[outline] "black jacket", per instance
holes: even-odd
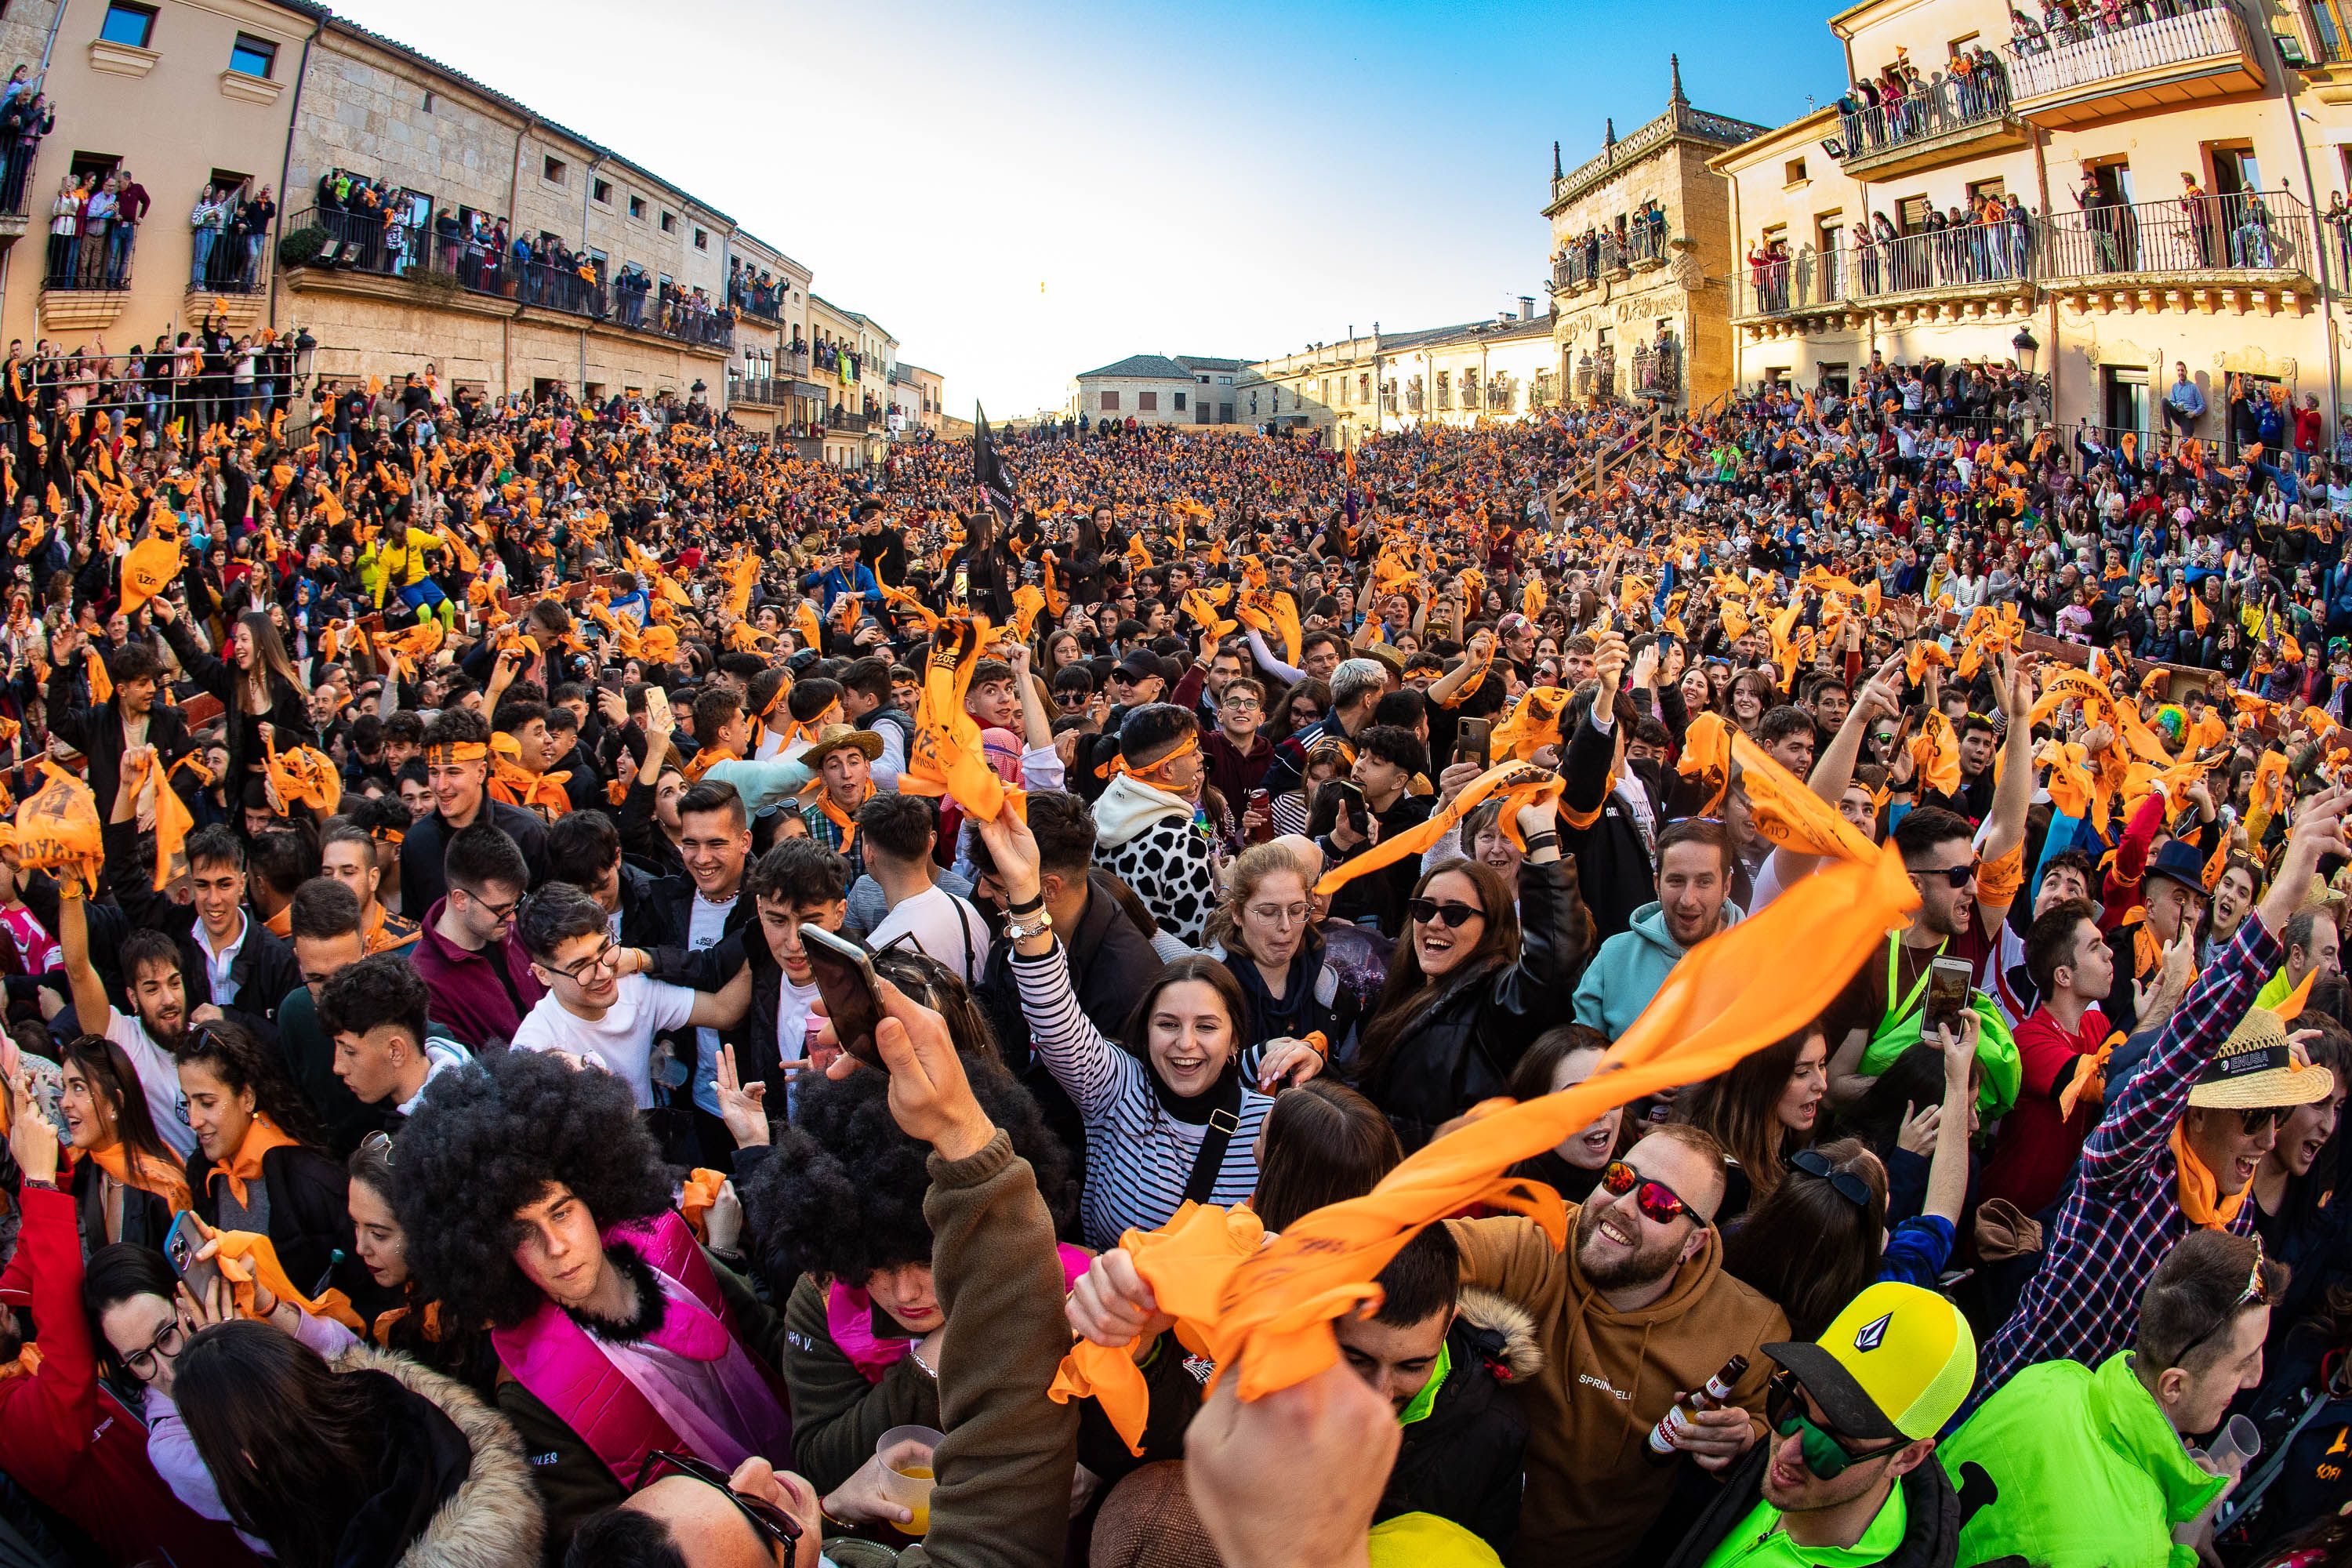
[[[421,921],[447,891],[444,862],[452,828],[437,809],[409,826],[401,846],[401,895],[405,916]],[[531,869],[531,886],[535,888],[544,879],[546,826],[534,813],[490,798],[486,792],[478,822],[486,818],[514,840]]]
[[[268,714],[257,716],[245,712],[238,688],[242,683],[238,671],[230,664],[199,646],[183,616],[165,625],[163,633],[185,673],[203,689],[218,699],[225,708],[232,805],[250,772],[262,766],[266,756],[256,729],[262,721],[273,724],[277,749],[282,752],[298,746],[315,746],[318,742],[305,693],[274,676],[270,677],[271,707]],[[101,805],[101,812],[111,809],[109,803]]]
[[[1470,1289],[1462,1294],[1458,1314],[1447,1338],[1450,1370],[1428,1415],[1403,1428],[1402,1444],[1374,1518],[1376,1522],[1418,1511],[1446,1519],[1479,1535],[1500,1554],[1508,1554],[1515,1539],[1522,1500],[1527,1419],[1519,1403],[1504,1386],[1532,1376],[1543,1361],[1533,1321],[1517,1306],[1488,1292]]]
[[[289,1281],[309,1294],[325,1279],[338,1251],[349,1258],[356,1254],[352,1226],[347,1210],[347,1177],[344,1166],[327,1154],[307,1145],[274,1148],[262,1156],[262,1181],[268,1190],[268,1233]],[[195,1213],[208,1225],[218,1226],[226,1181],[212,1183],[213,1164],[200,1148],[189,1157],[187,1172]]]
[[[1907,1516],[1903,1541],[1895,1552],[1879,1561],[1878,1568],[1954,1568],[1961,1518],[1960,1503],[1939,1461],[1932,1456],[1900,1480]],[[1665,1563],[1665,1568],[1701,1568],[1714,1551],[1743,1521],[1761,1499],[1761,1481],[1775,1443],[1769,1441],[1755,1444],[1733,1469]]]
[[[102,1171],[94,1159],[79,1158],[73,1163],[69,1189],[73,1198],[84,1258],[109,1243],[105,1223]],[[161,1251],[174,1217],[168,1200],[137,1187],[123,1188],[120,1242]]]
[[[1485,1100],[1507,1094],[1510,1072],[1538,1033],[1570,1016],[1574,984],[1593,946],[1593,922],[1579,897],[1577,864],[1567,858],[1542,864],[1523,860],[1518,877],[1521,953],[1499,971],[1455,972],[1427,1005],[1407,1004],[1409,1025],[1377,1060],[1363,1064],[1360,1087],[1387,1114],[1409,1152],[1428,1141],[1439,1126]]]
[[[1564,810],[1601,810],[1590,826],[1575,828],[1562,816],[1560,835],[1563,856],[1576,862],[1577,885],[1593,922],[1595,943],[1630,928],[1634,911],[1656,898],[1654,866],[1632,808],[1607,782],[1614,752],[1614,729],[1604,734],[1587,721],[1579,723],[1565,750],[1560,771],[1567,781],[1561,804]],[[1644,780],[1643,787],[1649,793],[1654,822],[1662,826],[1668,820],[1656,794]]]
[[[102,822],[111,815],[120,786],[121,761],[125,746],[117,699],[91,706],[85,676],[86,661],[79,660],[52,670],[47,694],[49,731],[81,752],[88,761],[87,779],[93,791]],[[192,749],[183,714],[159,699],[150,710],[147,740],[168,768]]]
[[[117,911],[102,904],[87,905],[91,952],[111,955],[130,929],[155,929],[174,937],[181,952],[184,988],[188,1010],[215,1001],[194,903],[178,904],[154,889],[147,874],[116,878]],[[278,1006],[289,992],[305,984],[289,943],[269,932],[249,904],[244,907],[248,924],[245,940],[229,969],[237,989],[235,1003],[223,1005],[223,1015],[254,1031],[265,1045],[276,1046]],[[101,833],[108,860],[118,865],[136,864],[137,828],[133,823],[107,823]]]
[[[1082,1011],[1107,1039],[1122,1037],[1129,1016],[1164,964],[1148,940],[1127,916],[1118,899],[1116,879],[1098,868],[1088,871],[1088,903],[1075,930],[1060,933],[1075,994]],[[1076,1152],[1084,1148],[1083,1118],[1035,1051],[1011,964],[1013,943],[1000,940],[992,942],[975,996],[987,1016],[1003,1060],[1035,1096],[1050,1127]]]

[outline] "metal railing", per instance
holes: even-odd
[[[2074,279],[2120,273],[2254,271],[2302,271],[2316,277],[2318,268],[2310,212],[2300,200],[2282,191],[2244,193],[2104,206],[2044,220],[2044,277]]]
[[[99,292],[128,289],[131,286],[131,252],[138,230],[145,225],[133,226],[117,253],[116,227],[110,223],[106,235],[47,236],[43,288],[50,291]]]
[[[1749,261],[1740,286],[1739,314],[1769,315],[1948,288],[1998,287],[2040,277],[2043,268],[2035,221],[2017,218],[1990,225],[1973,224],[1827,249],[1807,248],[1792,256]]]
[[[793,382],[789,379],[768,377],[736,377],[729,382],[728,401],[731,404],[740,403],[772,407],[787,406],[796,395],[793,391]]]
[[[1945,75],[1889,103],[1849,110],[1841,114],[1842,134],[1836,154],[1842,163],[1869,158],[1977,125],[2000,121],[2008,116],[2011,95],[2009,80],[1999,70]]]
[[[730,300],[740,313],[773,323],[782,322],[784,300],[781,289],[762,289],[755,286],[730,287],[729,293]]]
[[[2114,28],[2096,22],[2077,22],[2057,29],[2018,35],[2001,53],[2009,70],[2012,97],[2021,100],[2093,85],[2109,79],[2227,55],[2250,53],[2251,42],[2243,23],[2235,11],[2221,3],[2188,6],[2168,3],[2159,16],[2137,0],[2122,14],[2133,20]]]
[[[394,278],[429,266],[433,258],[421,246],[408,243],[404,228],[400,244],[393,243],[380,214],[363,215],[343,210],[323,210],[314,206],[292,215],[286,222],[289,234],[316,226],[327,235],[327,243],[309,265],[360,271]]]
[[[843,408],[835,408],[828,411],[825,420],[826,426],[838,431],[862,433],[867,431],[873,423],[872,419],[864,413],[848,411]]]
[[[673,295],[667,300],[649,299],[646,319],[640,324],[643,328],[695,346],[732,349],[733,343],[733,318],[687,295]]]
[[[23,137],[7,149],[5,157],[0,159],[0,218],[21,219],[29,217],[32,182],[31,174],[42,137]]]

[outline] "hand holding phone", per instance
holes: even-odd
[[[799,927],[803,949],[812,968],[820,995],[838,1044],[845,1052],[869,1066],[887,1070],[875,1040],[883,1014],[878,980],[869,954],[856,943],[810,922]]]
[[[208,1301],[214,1286],[221,1282],[222,1275],[216,1260],[198,1256],[209,1238],[202,1221],[191,1211],[183,1211],[175,1219],[164,1240],[164,1251],[175,1275],[199,1301]]]
[[[1939,956],[1931,963],[1926,1007],[1922,1024],[1922,1039],[1933,1041],[1940,1029],[1961,1030],[1963,1016],[1969,1011],[1972,979],[1970,965],[1964,960]]]

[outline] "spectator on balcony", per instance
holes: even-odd
[[[40,140],[54,127],[54,115],[44,95],[14,98],[0,111],[0,150],[5,150],[5,173],[0,173],[0,210],[13,215],[24,212],[29,175]]]
[[[2231,246],[2231,266],[2245,268],[2268,269],[2277,266],[2278,243],[2260,189],[2244,192],[2238,224],[2232,233]]]
[[[83,289],[95,289],[103,282],[105,255],[116,205],[115,188],[111,176],[98,179],[84,205],[76,268],[77,285]]]
[[[61,180],[58,193],[53,203],[48,245],[47,277],[50,287],[69,286],[76,246],[87,195],[79,183],[69,175]]]
[[[276,217],[278,209],[269,185],[264,184],[257,195],[243,204],[237,218],[245,239],[245,251],[238,282],[248,291],[256,287],[259,274],[260,259],[268,231]]]
[[[206,279],[212,254],[220,238],[227,219],[221,191],[208,184],[197,200],[191,215],[192,243],[191,288],[202,287]]]
[[[113,226],[110,234],[105,266],[105,288],[118,290],[127,286],[131,257],[137,227],[144,219],[151,206],[149,195],[126,168],[118,168],[116,176],[117,193]]]

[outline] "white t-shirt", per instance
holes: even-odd
[[[659,1032],[682,1026],[689,1021],[698,993],[633,973],[620,978],[617,1001],[597,1020],[583,1019],[564,1008],[552,992],[543,997],[520,1023],[510,1045],[515,1050],[560,1051],[606,1069],[629,1081],[640,1110],[651,1107],[649,1060],[653,1040]]]
[[[692,1094],[696,1105],[713,1117],[719,1115],[714,1077],[721,1044],[719,1030],[704,1027],[697,1030],[697,1059],[693,1069]],[[717,944],[738,900],[733,897],[720,903],[709,900],[698,892],[691,897],[688,951],[703,951]]]
[[[985,963],[990,939],[988,928],[970,904],[935,884],[922,893],[905,900],[891,908],[882,921],[869,933],[868,945],[877,952],[893,939],[908,933],[913,946],[970,984],[975,984]]]
[[[814,983],[804,987],[793,984],[787,976],[780,975],[777,1017],[777,1046],[780,1060],[798,1060],[805,1057],[808,1034],[807,1024],[819,995],[818,987]],[[800,1079],[797,1074],[787,1080],[787,1116],[794,1104]]]
[[[136,1016],[127,1016],[110,1008],[105,1037],[121,1047],[136,1069],[158,1134],[184,1161],[194,1152],[198,1142],[186,1116],[186,1103],[172,1055],[153,1040]]]

